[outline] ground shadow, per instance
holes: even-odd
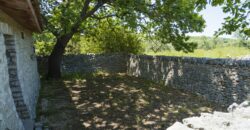
[[[186,92],[171,88],[165,87],[143,79],[128,76],[123,74],[94,73],[96,74],[65,76],[63,80],[57,81],[42,82],[46,89],[42,88],[41,94],[41,98],[48,99],[48,110],[45,112],[40,112],[39,116],[45,118],[47,125],[52,129],[59,130],[66,129],[68,130],[93,129],[165,129],[171,125],[176,121],[180,121],[184,118],[197,115],[201,112],[210,112],[214,110],[221,110],[221,106],[214,106],[203,99],[195,95]]]

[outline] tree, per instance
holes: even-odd
[[[223,19],[226,21],[223,24],[222,28],[217,31],[216,33],[217,35],[226,34],[231,34],[234,32],[238,31],[244,35],[248,37],[250,37],[250,25],[249,27],[250,21],[250,15],[249,17],[250,11],[250,1],[248,0],[227,0],[227,2],[222,6],[223,10],[224,13],[228,13],[231,15]],[[215,4],[223,4],[222,2],[218,2],[222,0],[215,0]]]
[[[189,37],[185,34],[192,32],[201,32],[205,26],[205,20],[197,13],[205,8],[208,3],[207,0],[41,0],[41,8],[46,30],[52,33],[56,38],[56,42],[48,61],[48,78],[60,78],[61,74],[60,69],[60,65],[65,48],[72,37],[76,34],[88,34],[89,30],[96,27],[102,19],[113,19],[117,20],[119,25],[129,28],[134,31],[149,34],[163,43],[171,43],[176,50],[182,50],[185,52],[193,51],[197,44],[188,41]],[[242,8],[249,8],[248,3],[250,3],[245,1],[246,5],[234,7],[234,3],[240,3],[240,0],[211,0],[212,5],[219,5],[223,4],[226,5],[225,12],[233,12],[232,8],[238,10]],[[242,29],[247,25],[239,20],[239,23],[242,23]],[[234,30],[230,28],[229,29],[225,25],[225,29],[229,31],[229,32]],[[222,30],[221,33],[225,33],[227,31]],[[244,15],[244,12],[240,13]],[[230,19],[226,20],[230,22]],[[229,24],[230,27],[233,24]],[[239,18],[235,16],[234,18]]]
[[[245,47],[250,49],[250,41],[248,40],[249,38],[250,37],[246,35],[243,33],[238,32],[240,31],[236,31],[234,34],[234,35],[238,40],[239,38],[239,46],[241,47]]]

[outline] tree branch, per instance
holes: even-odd
[[[92,15],[92,18],[99,20],[101,20],[107,18],[113,17],[117,17],[117,15],[115,14],[111,14],[109,15],[104,16],[100,17],[95,15]]]
[[[42,19],[45,26],[47,26],[45,27],[49,29],[49,32],[50,30],[52,34],[57,37],[59,33],[57,32],[54,25],[50,24],[47,18],[43,15],[42,14]],[[52,29],[51,30],[51,28],[52,28]]]
[[[72,30],[71,34],[72,33],[78,32],[77,31],[82,22],[83,21],[85,20],[96,12],[99,8],[105,4],[106,3],[102,0],[98,0],[97,4],[94,6],[94,8],[89,11],[87,11],[89,7],[90,1],[91,0],[86,0],[83,8],[80,15],[80,19],[73,25],[71,29]]]
[[[85,17],[84,16],[82,20],[86,19],[88,17],[89,17],[95,13],[99,8],[105,4],[105,1],[103,0],[98,0],[97,4],[95,5],[93,9],[92,9],[88,12],[86,13]]]
[[[85,0],[85,2],[80,15],[80,19],[82,19],[87,12],[89,8],[89,5],[91,0]]]
[[[85,2],[81,11],[79,19],[71,26],[71,31],[68,33],[64,34],[61,36],[59,37],[71,37],[77,32],[79,32],[79,30],[78,30],[82,22],[93,15],[96,11],[106,3],[108,2],[112,2],[112,0],[98,0],[98,1],[93,8],[89,10],[89,7],[91,0],[85,0]]]

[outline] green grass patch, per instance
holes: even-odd
[[[234,58],[250,54],[250,49],[249,49],[242,47],[236,47],[228,46],[230,47],[225,47],[217,48],[210,50],[198,49],[191,53],[185,53],[181,51],[169,50],[155,53],[153,52],[148,52],[145,54],[150,55],[155,55],[172,56],[176,56],[193,57],[201,57],[218,58]]]

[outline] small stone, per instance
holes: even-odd
[[[233,112],[239,105],[236,103],[234,103],[227,108],[228,112]]]

